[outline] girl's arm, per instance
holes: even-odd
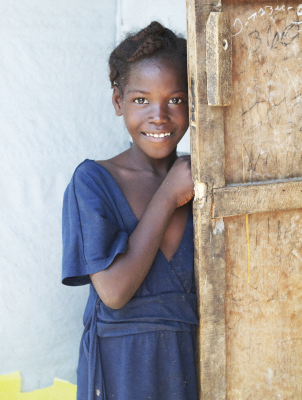
[[[194,196],[193,182],[191,176],[189,157],[181,157],[176,161],[163,182],[152,198],[137,226],[129,238],[128,243],[128,248],[126,253],[117,255],[111,265],[106,269],[90,275],[91,280],[97,292],[101,299],[108,307],[116,309],[123,307],[133,296],[145,278],[154,260],[170,220],[177,207],[187,203]]]

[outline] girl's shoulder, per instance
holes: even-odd
[[[91,177],[97,177],[105,179],[110,179],[108,180],[115,179],[120,173],[120,171],[124,169],[123,164],[120,160],[121,156],[123,156],[123,153],[110,159],[104,160],[99,160],[85,159],[82,163],[78,165],[74,172],[74,177],[86,178],[88,179]]]
[[[76,185],[83,183],[89,184],[94,182],[102,185],[107,183],[107,182],[111,183],[112,177],[110,173],[106,167],[100,162],[93,160],[89,159],[85,159],[82,163],[77,166],[73,174],[71,181]]]
[[[100,163],[90,159],[85,159],[82,163],[78,165],[73,174],[71,180],[66,189],[65,196],[70,196],[72,195],[78,198],[80,197],[89,201],[90,201],[96,198],[106,199],[111,201],[120,195],[120,190],[115,180],[108,170]]]
[[[115,180],[105,167],[94,160],[87,159],[77,166],[69,183],[64,193],[63,207],[63,211],[68,209],[70,214],[85,213],[89,210],[91,215],[95,213],[105,216],[111,220],[116,220],[117,210],[120,208],[122,212],[128,206],[125,204],[124,197],[120,189]]]
[[[125,151],[109,159],[96,161],[94,162],[96,163],[102,167],[119,183],[121,177],[125,174],[125,170],[126,171],[132,170],[129,164],[129,159],[128,150]]]
[[[106,175],[106,169],[101,163],[91,159],[85,159],[84,161],[77,166],[74,172],[73,176],[78,177],[83,177],[83,178],[95,175]]]

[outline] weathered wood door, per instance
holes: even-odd
[[[302,151],[302,5],[297,0],[278,2],[221,0],[187,0],[192,171],[195,187],[194,214],[195,244],[195,266],[198,291],[200,320],[197,359],[200,399],[257,400],[302,400]],[[208,106],[206,63],[206,25],[211,12],[224,12],[228,14],[232,36],[232,87],[231,106]],[[222,46],[223,37],[218,35],[217,46]]]

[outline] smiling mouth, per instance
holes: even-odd
[[[149,132],[151,133],[143,133],[144,135],[156,138],[161,138],[169,136],[174,132],[166,133],[153,133]]]

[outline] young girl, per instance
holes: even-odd
[[[113,95],[112,99],[116,115],[122,116],[133,141],[131,148],[111,159],[100,161],[86,160],[78,166],[65,193],[63,212],[63,283],[74,286],[91,283],[89,297],[84,316],[85,327],[81,342],[78,370],[78,400],[94,399],[111,400],[197,400],[194,364],[195,330],[197,324],[193,274],[193,246],[191,202],[193,191],[189,156],[177,157],[176,146],[188,128],[188,110],[186,41],[156,22],[152,22],[148,27],[128,37],[112,52],[109,62]]]

